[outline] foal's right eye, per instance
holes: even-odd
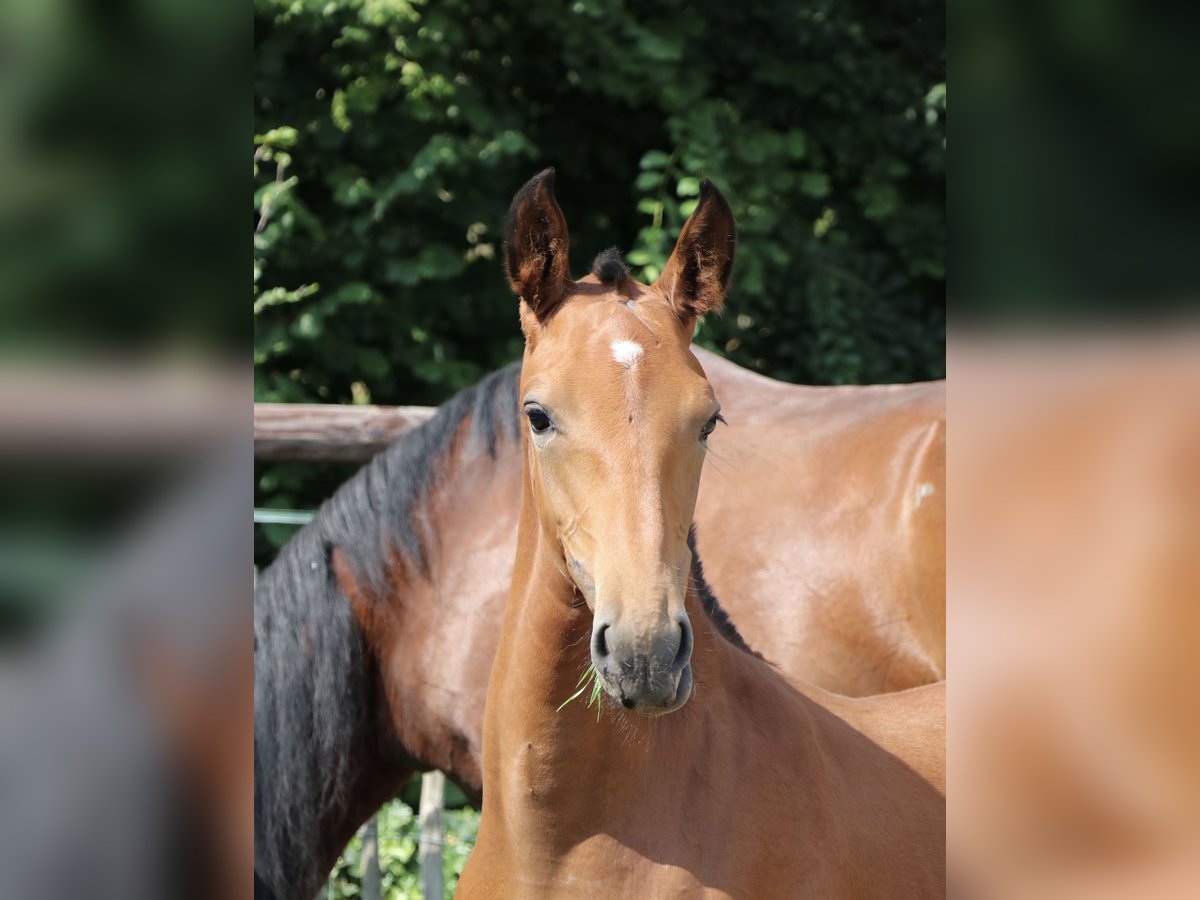
[[[532,408],[525,411],[532,429],[535,434],[543,434],[551,430],[553,427],[551,420],[544,410],[536,408]]]

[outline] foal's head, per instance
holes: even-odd
[[[687,543],[708,437],[719,418],[719,404],[690,347],[695,317],[720,308],[733,264],[735,237],[733,217],[725,198],[707,182],[660,278],[648,287],[631,278],[615,253],[602,254],[587,277],[573,282],[568,270],[568,229],[553,193],[554,171],[549,169],[529,181],[516,196],[509,214],[506,261],[510,282],[520,297],[520,316],[526,343],[520,391],[533,503],[546,537],[593,613],[591,657],[606,692],[629,708],[650,716],[679,709],[691,695],[692,628],[683,604],[691,559]]]

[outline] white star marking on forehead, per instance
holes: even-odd
[[[611,343],[612,356],[617,363],[629,369],[634,369],[638,360],[644,352],[644,348],[638,343],[627,340],[618,340]]]

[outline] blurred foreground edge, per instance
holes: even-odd
[[[1195,330],[1159,336],[1005,339],[952,335],[949,356],[948,616],[949,718],[948,850],[957,894],[978,897],[1195,897],[1200,889],[1200,497],[1200,341]]]
[[[107,464],[126,466],[150,460],[196,464],[204,461],[234,437],[248,430],[249,373],[234,369],[182,367],[163,365],[106,364],[93,365],[0,367],[0,460],[7,462],[64,463],[75,469]]]
[[[137,503],[93,519],[86,530],[64,521],[61,528],[86,539],[68,597],[43,597],[38,627],[5,642],[0,655],[0,867],[5,882],[0,895],[35,900],[86,895],[99,898],[249,897],[253,843],[252,466],[248,372],[149,370],[126,367],[85,370],[81,368],[0,375],[1,454],[11,485],[58,486],[67,497],[98,479],[142,490]],[[9,536],[27,534],[37,508],[6,508]]]

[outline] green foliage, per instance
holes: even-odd
[[[419,823],[411,808],[398,798],[384,805],[377,814],[378,845],[383,899],[388,900],[422,900],[418,856]],[[452,897],[465,861],[474,843],[479,823],[479,811],[471,807],[464,806],[458,809],[448,809],[444,812],[445,844],[442,848],[443,879],[447,898]],[[347,845],[331,873],[320,898],[353,898],[361,896],[362,853],[362,836],[361,831]]]
[[[696,340],[768,375],[808,383],[888,382],[940,377],[944,370],[944,6],[929,0],[874,4],[820,0],[769,0],[751,4],[693,0],[634,5],[615,0],[546,4],[497,0],[256,0],[255,240],[256,398],[279,401],[437,403],[520,353],[515,304],[500,265],[504,216],[515,189],[545,165],[558,167],[558,196],[571,226],[573,271],[580,276],[600,249],[617,244],[643,281],[658,275],[706,176],[730,198],[740,229],[738,257],[727,313],[702,322]],[[311,506],[330,485],[292,473],[259,490],[259,504]]]

